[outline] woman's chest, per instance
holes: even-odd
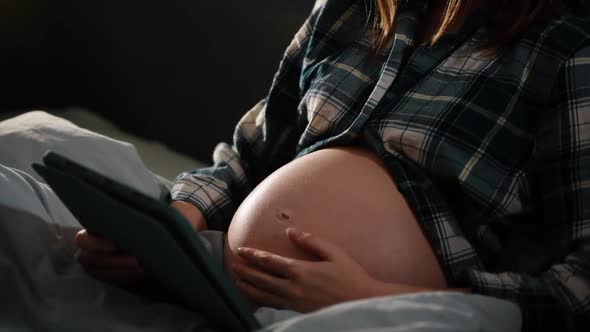
[[[503,213],[513,213],[522,210],[521,196],[526,180],[525,169],[531,160],[539,113],[550,108],[551,66],[540,66],[548,61],[534,59],[527,48],[518,48],[504,57],[492,57],[473,52],[469,44],[452,51],[436,51],[420,48],[408,59],[390,59],[386,65],[378,61],[371,61],[366,49],[350,49],[335,58],[326,58],[307,67],[303,80],[305,89],[299,111],[301,117],[305,117],[306,127],[299,142],[300,149],[323,140],[339,139],[342,133],[360,137],[364,130],[376,132],[381,144],[388,152],[413,161],[430,175],[461,185],[463,189],[481,201],[505,201],[506,195],[498,195],[499,190],[515,198],[504,205]]]
[[[516,51],[504,57],[487,57],[481,53],[473,53],[468,46],[447,52],[418,48],[410,58],[391,59],[384,65],[384,58],[371,57],[369,50],[358,47],[346,50],[337,57],[327,57],[306,67],[302,77],[303,95],[298,114],[306,125],[299,142],[300,150],[319,141],[340,135],[344,132],[355,135],[368,128],[379,133],[383,144],[393,153],[402,154],[427,168],[458,176],[472,157],[483,154],[495,163],[514,167],[525,162],[530,157],[538,114],[548,108],[551,83],[538,77],[548,77],[547,70],[528,60],[530,54],[525,50]]]

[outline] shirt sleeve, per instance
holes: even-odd
[[[211,229],[226,230],[236,209],[252,188],[273,171],[295,157],[297,122],[297,112],[301,97],[300,80],[303,63],[315,22],[322,8],[322,1],[318,1],[311,14],[297,33],[287,49],[276,73],[269,93],[266,98],[257,104],[242,117],[235,128],[232,146],[223,142],[216,146],[213,155],[214,166],[180,174],[175,180],[171,192],[172,200],[192,203],[203,212]]]
[[[469,271],[473,292],[512,300],[520,304],[523,315],[523,331],[580,331],[589,326],[590,308],[590,46],[579,50],[561,66],[555,88],[558,103],[541,116],[534,156],[533,186],[540,218],[543,225],[551,230],[551,243],[545,244],[556,248],[556,252],[561,261],[551,266],[541,274],[535,275],[508,272],[497,274],[475,271]]]

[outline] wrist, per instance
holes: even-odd
[[[176,209],[182,214],[192,227],[196,231],[202,231],[207,229],[208,227],[207,223],[206,218],[202,212],[198,208],[192,204],[188,202],[182,201],[173,201],[170,205]]]

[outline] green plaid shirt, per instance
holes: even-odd
[[[226,229],[236,208],[255,186],[277,168],[305,154],[331,146],[362,145],[376,152],[388,167],[438,255],[451,287],[470,287],[473,292],[516,301],[522,308],[525,330],[573,330],[583,325],[590,315],[590,21],[578,18],[565,18],[543,25],[533,26],[511,48],[489,57],[476,50],[486,32],[486,14],[478,12],[469,17],[460,32],[444,36],[435,46],[413,46],[420,15],[408,9],[398,14],[396,34],[380,54],[375,55],[371,43],[371,25],[365,0],[327,0],[319,3],[287,49],[268,96],[245,115],[236,127],[233,146],[221,143],[215,150],[213,167],[182,174],[176,180],[172,192],[172,199],[191,202],[202,210],[212,228]]]

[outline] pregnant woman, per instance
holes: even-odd
[[[225,265],[241,290],[254,304],[307,312],[347,300],[434,290],[470,292],[517,302],[523,314],[524,330],[579,330],[587,323],[590,307],[590,25],[586,3],[575,0],[460,1],[330,0],[320,1],[287,50],[268,96],[245,115],[236,127],[233,145],[220,144],[214,152],[215,166],[178,175],[171,192],[173,203],[198,230],[210,229],[226,231]],[[112,243],[83,231],[77,234],[80,261],[92,272],[104,278],[124,279],[142,274],[136,259],[118,255]]]

